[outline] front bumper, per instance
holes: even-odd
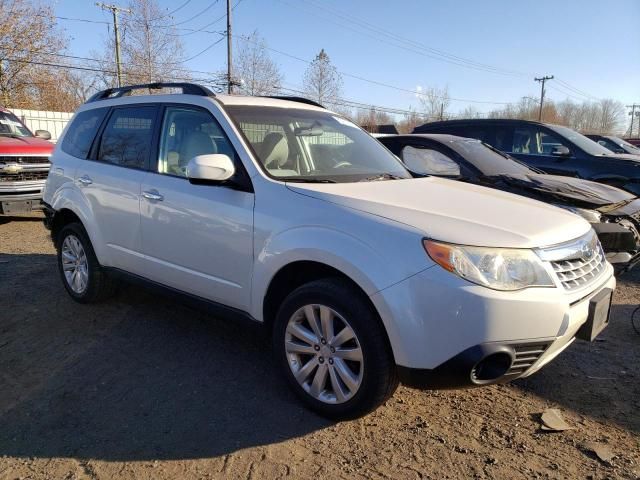
[[[0,182],[0,214],[8,215],[28,213],[35,210],[42,210],[42,203],[43,191],[45,180],[37,180],[39,181],[17,182]]]
[[[612,267],[607,264],[606,270],[595,283],[584,289],[569,293],[561,288],[531,288],[514,292],[501,292],[474,285],[436,266],[428,269],[400,283],[374,294],[371,298],[382,318],[388,333],[401,379],[404,383],[423,388],[455,388],[507,381],[532,374],[554,358],[573,342],[579,329],[587,321],[590,299],[606,288],[613,290],[616,284]],[[494,354],[495,365],[479,365],[483,368],[504,368],[504,374],[487,381],[477,372],[478,362]]]

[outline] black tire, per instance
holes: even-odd
[[[72,299],[79,303],[94,303],[107,299],[115,293],[116,287],[116,283],[108,275],[101,266],[98,261],[88,236],[83,226],[79,223],[71,223],[64,226],[57,236],[56,243],[58,268],[63,285]],[[87,261],[88,280],[86,286],[83,291],[79,293],[74,291],[68,283],[63,270],[62,253],[62,247],[65,239],[71,235],[79,241],[85,253]]]
[[[327,278],[308,283],[298,288],[288,295],[280,307],[275,319],[272,343],[277,362],[293,391],[310,409],[329,419],[338,420],[357,418],[374,410],[392,396],[398,385],[398,378],[396,366],[386,333],[378,316],[361,292],[349,282],[340,278]],[[286,331],[289,320],[303,306],[312,304],[325,305],[341,315],[349,324],[357,336],[362,352],[364,369],[360,386],[355,394],[344,403],[327,403],[311,396],[297,381],[290,367],[285,346]]]

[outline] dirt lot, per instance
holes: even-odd
[[[364,419],[334,425],[301,408],[275,371],[266,342],[258,329],[247,331],[134,287],[127,287],[111,302],[95,306],[82,306],[70,301],[58,278],[52,245],[39,219],[0,219],[0,464],[0,479],[29,478],[320,478],[640,478],[640,337],[631,329],[630,314],[640,300],[640,271],[619,281],[611,325],[594,344],[574,343],[564,354],[536,375],[509,385],[462,391],[422,392],[401,387],[386,405]],[[559,408],[574,429],[560,434],[540,431],[539,414],[549,407]],[[589,442],[610,448],[614,456],[608,463],[597,459]]]

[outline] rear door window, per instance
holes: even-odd
[[[99,108],[78,113],[69,126],[67,131],[61,144],[61,149],[66,153],[74,157],[81,159],[86,159],[89,153],[91,146],[103,120],[108,111],[108,108]]]
[[[156,126],[157,110],[156,106],[135,106],[137,107],[118,108],[114,110],[109,119],[102,134],[100,146],[96,160],[130,168],[144,169],[148,167],[152,144],[153,136]]]

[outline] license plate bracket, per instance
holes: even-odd
[[[589,300],[589,310],[587,320],[577,332],[576,337],[582,340],[591,342],[608,326],[609,322],[610,310],[613,292],[612,290],[607,288],[601,291]]]
[[[7,201],[1,203],[2,211],[5,215],[12,215],[27,214],[33,211],[33,200],[23,200],[21,201]]]

